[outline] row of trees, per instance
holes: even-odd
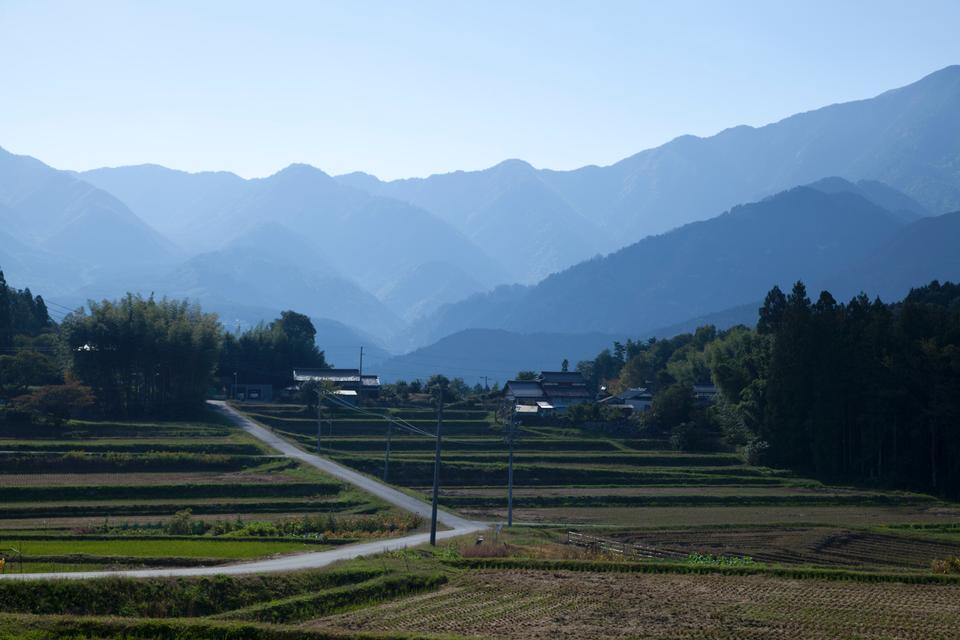
[[[236,379],[242,382],[256,381],[260,383],[270,383],[278,390],[293,384],[292,371],[295,367],[328,368],[324,352],[318,349],[315,342],[316,330],[308,316],[292,311],[284,311],[279,318],[268,324],[262,323],[251,329],[238,335],[226,334],[217,364],[218,376],[222,378]]]
[[[103,413],[120,416],[181,414],[201,406],[210,388],[211,379],[217,365],[222,342],[222,329],[215,314],[204,313],[198,306],[185,301],[159,300],[129,294],[120,301],[89,302],[89,313],[73,313],[65,318],[61,327],[61,339],[69,370],[93,390]]]
[[[89,409],[95,397],[99,414],[122,417],[183,415],[199,409],[218,378],[270,383],[279,389],[291,384],[293,367],[328,367],[324,354],[315,345],[316,330],[307,316],[286,310],[278,319],[238,335],[225,334],[216,315],[203,312],[196,304],[130,294],[117,301],[90,302],[87,309],[70,313],[59,326],[51,320],[42,298],[8,287],[0,272],[0,396],[16,413],[36,415],[54,423],[70,415],[70,409]]]
[[[40,296],[33,296],[29,289],[19,290],[9,286],[0,270],[0,397],[12,397],[26,392],[29,386],[55,384],[62,381],[62,371],[57,359],[57,345],[56,326],[49,316],[46,305]]]
[[[4,274],[0,270],[0,352],[8,352],[17,347],[15,337],[32,338],[49,331],[55,326],[50,318],[46,305],[41,296],[33,296],[29,289],[20,290],[10,287],[5,280]]]
[[[889,305],[860,296],[842,305],[825,291],[812,303],[802,283],[797,283],[788,296],[775,287],[768,295],[761,311],[753,353],[726,361],[726,371],[750,382],[746,385],[723,380],[724,394],[741,406],[741,414],[754,425],[758,438],[769,445],[769,461],[822,476],[878,481],[958,497],[960,493],[960,285],[934,283],[912,291],[901,304]]]

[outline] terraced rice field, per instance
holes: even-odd
[[[315,470],[275,454],[237,428],[221,423],[211,414],[211,422],[169,423],[74,421],[59,428],[25,429],[10,425],[0,426],[0,551],[11,560],[7,570],[20,570],[18,551],[24,553],[24,569],[60,567],[67,571],[79,566],[170,566],[217,563],[232,560],[319,549],[312,541],[165,539],[161,524],[169,523],[176,513],[189,509],[191,522],[273,521],[317,515],[339,517],[390,512],[383,504]],[[123,539],[128,530],[139,539]],[[108,533],[109,540],[95,539]]]
[[[819,524],[840,528],[906,523],[960,522],[960,509],[924,495],[835,487],[774,469],[745,465],[735,453],[700,454],[671,451],[667,442],[628,434],[618,437],[559,425],[522,428],[515,446],[514,521],[548,525],[643,527],[718,525]],[[489,410],[455,409],[445,414],[440,504],[474,518],[498,521],[506,520],[507,449],[503,426],[495,423]],[[387,422],[349,413],[336,414],[331,435],[326,425],[320,440],[325,455],[373,476],[383,476]],[[432,478],[433,441],[393,431],[388,481],[428,495]],[[246,410],[257,419],[310,450],[316,447],[316,420],[297,405],[247,405]],[[431,409],[404,409],[392,411],[432,432],[435,418]]]
[[[480,570],[463,575],[441,590],[319,620],[310,625],[316,629],[342,631],[411,632],[522,639],[587,638],[743,638],[758,639],[897,638],[923,640],[956,637],[960,626],[960,586],[799,580],[760,576],[607,574],[560,571]]]

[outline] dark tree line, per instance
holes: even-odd
[[[578,367],[594,384],[616,391],[642,385],[655,391],[654,409],[644,420],[670,429],[679,442],[704,440],[697,434],[722,432],[728,445],[743,445],[749,460],[779,466],[827,479],[861,482],[926,491],[953,498],[960,498],[960,285],[934,283],[914,290],[900,303],[888,304],[859,295],[844,305],[824,291],[813,302],[799,281],[787,295],[776,287],[769,292],[760,311],[756,329],[741,326],[720,332],[709,326],[666,340],[619,343]],[[700,412],[689,402],[689,385],[712,380],[721,391],[721,398],[709,412]]]
[[[21,290],[10,287],[5,280],[4,274],[0,270],[0,352],[8,352],[15,347],[15,336],[22,336],[33,337],[53,328],[54,324],[49,316],[46,304],[41,296],[33,296],[29,288]]]
[[[960,497],[960,285],[934,283],[911,291],[902,303],[890,305],[860,295],[844,305],[825,291],[812,303],[802,283],[797,283],[788,296],[775,288],[769,293],[762,309],[757,333],[769,339],[769,361],[759,394],[750,402],[758,416],[758,438],[769,445],[768,455],[771,462],[825,477],[857,479],[920,489],[953,497]]]
[[[0,397],[18,395],[25,392],[30,386],[52,384],[59,382],[62,376],[57,357],[56,325],[51,319],[42,297],[32,295],[29,289],[19,290],[8,286],[0,270]]]
[[[126,417],[142,415],[174,416],[190,412],[201,406],[211,387],[212,377],[221,349],[222,329],[215,314],[204,313],[199,307],[185,301],[159,300],[129,294],[119,301],[89,302],[89,313],[79,312],[67,316],[61,326],[61,340],[68,357],[68,371],[93,389],[99,410],[108,415]]]
[[[284,311],[279,318],[268,324],[262,323],[238,335],[226,334],[218,361],[218,377],[233,382],[235,373],[237,382],[270,384],[277,390],[293,384],[292,372],[294,368],[329,368],[324,352],[318,349],[315,342],[316,330],[308,316],[292,311]]]

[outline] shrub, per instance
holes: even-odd
[[[943,574],[960,574],[960,556],[953,556],[946,558],[932,561],[931,568],[934,573]]]
[[[763,466],[768,460],[768,453],[770,446],[766,441],[760,440],[753,440],[744,447],[744,454],[748,464],[756,466]]]
[[[176,513],[167,524],[165,528],[166,532],[171,535],[197,535],[202,534],[206,531],[207,525],[203,522],[192,519],[192,509],[185,509]]]
[[[16,398],[13,403],[14,409],[29,414],[34,420],[58,426],[75,414],[93,405],[95,400],[92,390],[88,387],[73,381],[60,385],[50,385],[39,387],[30,393]]]

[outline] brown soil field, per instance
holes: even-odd
[[[776,506],[735,507],[731,506],[679,507],[629,507],[514,509],[514,518],[516,523],[554,524],[558,526],[583,525],[633,527],[676,527],[718,525],[813,524],[839,527],[859,527],[885,524],[957,522],[960,518],[960,507],[890,506],[871,506],[865,507],[788,505]],[[507,510],[476,510],[462,509],[461,514],[482,519],[505,520]]]
[[[611,538],[687,554],[695,552],[714,555],[747,556],[764,563],[801,564],[848,568],[929,569],[932,560],[960,554],[960,544],[953,544],[905,535],[893,535],[833,528],[786,528],[771,529],[700,529],[665,531],[648,531],[611,534]]]
[[[529,640],[603,638],[831,639],[835,638],[928,640],[960,637],[960,585],[920,585],[797,580],[755,576],[612,574],[553,571],[483,571],[466,574],[441,590],[315,621],[311,627],[341,631],[418,632]]]

